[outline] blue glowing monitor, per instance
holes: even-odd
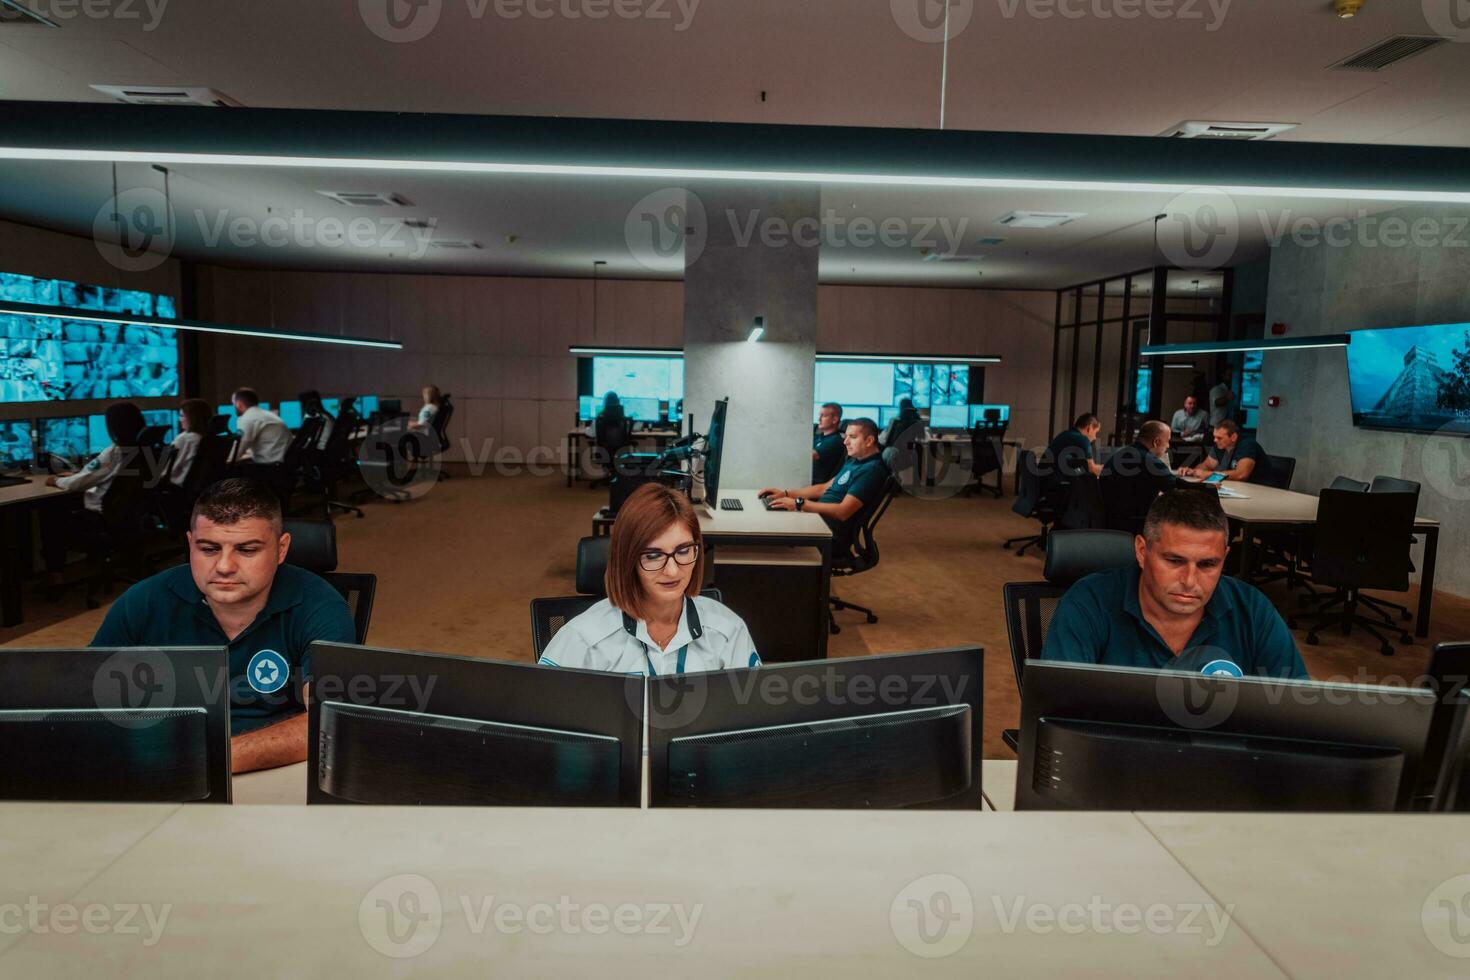
[[[0,421],[0,468],[12,468],[28,462],[33,458],[32,436],[30,422],[26,420]]]
[[[930,411],[929,427],[933,429],[965,429],[968,425],[969,414],[965,405],[932,405]]]
[[[326,411],[335,418],[339,414],[341,405],[341,400],[337,398],[322,398],[322,404]]]
[[[635,397],[622,399],[625,416],[633,421],[646,422],[658,422],[661,416],[658,398]]]
[[[590,421],[596,418],[601,409],[601,400],[594,396],[581,396],[579,399],[579,419],[586,421]]]
[[[969,426],[985,424],[987,420],[986,415],[987,410],[995,410],[999,411],[998,422],[1008,422],[1010,409],[1010,405],[983,404],[969,405]]]
[[[173,410],[151,410],[142,412],[146,426],[163,426],[166,430],[164,441],[169,443],[177,436],[179,420],[178,412]]]
[[[300,401],[283,401],[280,405],[278,414],[287,427],[294,431],[300,428],[303,422],[303,411]]]
[[[359,397],[357,403],[358,411],[361,416],[366,417],[377,413],[380,409],[380,401],[378,396],[374,395],[365,395]]]
[[[44,451],[74,461],[80,460],[88,455],[89,439],[89,430],[88,417],[84,416],[47,418],[39,420],[38,429],[40,448]]]

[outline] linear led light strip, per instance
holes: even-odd
[[[1003,361],[999,355],[923,355],[892,353],[886,354],[817,352],[814,358],[824,361],[860,361],[914,363],[957,364],[977,363],[984,364],[998,364]],[[568,348],[570,354],[579,355],[682,358],[685,352],[677,348],[628,348],[614,347],[572,346]]]
[[[1340,347],[1348,346],[1352,340],[1348,334],[1340,334],[1305,338],[1283,342],[1274,342],[1270,340],[1227,342],[1203,345],[1160,345],[1146,346],[1140,349],[1140,356],[1156,356],[1227,353],[1251,351],[1267,351]]]
[[[130,316],[68,307],[40,305],[0,301],[0,315],[36,316],[77,321],[122,325],[142,325],[189,331],[232,335],[263,339],[290,340],[372,348],[401,350],[403,346],[401,342],[364,338],[218,324],[200,321],[149,316]]]
[[[817,171],[776,171],[727,169],[445,161],[203,153],[122,151],[17,147],[0,147],[0,159],[55,161],[89,161],[277,167],[441,173],[650,178],[672,180],[733,180],[737,181],[898,186],[1129,192],[1178,194],[1202,190],[1202,185],[1133,181],[1073,180],[836,173]],[[1357,188],[1207,185],[1209,189],[1236,196],[1282,197],[1314,199],[1357,199],[1410,202],[1470,203],[1470,191],[1427,191]]]

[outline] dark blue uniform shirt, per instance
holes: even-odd
[[[1176,656],[1142,614],[1138,595],[1141,572],[1136,564],[1089,575],[1072,586],[1063,597],[1051,621],[1041,659],[1126,667],[1157,668],[1197,672],[1218,660],[1232,661],[1247,676],[1295,679],[1309,679],[1291,633],[1277,611],[1259,590],[1234,578],[1222,576],[1197,629],[1180,655]]]
[[[1269,482],[1272,469],[1268,455],[1254,438],[1242,435],[1233,450],[1222,450],[1217,447],[1210,448],[1210,457],[1216,460],[1216,472],[1232,471],[1242,459],[1252,459],[1255,464],[1250,476],[1245,482],[1260,484]]]
[[[113,605],[90,644],[95,647],[178,646],[228,646],[229,654],[232,734],[236,735],[280,721],[302,709],[301,686],[310,679],[309,646],[314,640],[355,643],[355,631],[351,614],[343,597],[325,580],[299,567],[287,564],[277,567],[267,604],[252,623],[230,642],[195,584],[188,564],[174,567],[131,586]]]
[[[846,452],[841,429],[826,435],[817,432],[814,436],[813,449],[817,456],[812,465],[812,484],[825,483],[837,474],[846,458]]]
[[[861,460],[848,457],[829,487],[818,500],[822,503],[840,503],[849,495],[856,496],[864,506],[845,523],[823,516],[833,534],[832,555],[835,560],[850,554],[856,528],[880,497],[888,477],[888,471],[881,458],[881,453],[876,453]]]
[[[1076,475],[1087,470],[1085,462],[1095,460],[1095,451],[1093,443],[1080,431],[1074,427],[1056,435],[1048,447],[1054,461],[1064,476]]]

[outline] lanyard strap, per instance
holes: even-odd
[[[692,641],[702,638],[702,627],[695,605],[690,597],[685,598],[685,617]],[[637,640],[637,621],[625,610],[622,614],[623,629],[631,636]],[[678,651],[676,672],[683,674],[689,645],[687,643]],[[644,644],[643,648],[650,676],[658,676],[654,667],[649,646]]]

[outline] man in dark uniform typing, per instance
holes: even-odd
[[[842,409],[838,403],[830,402],[822,405],[814,437],[812,460],[812,484],[822,484],[836,476],[846,457],[841,429]]]
[[[94,647],[177,646],[228,646],[230,676],[233,773],[285,766],[306,759],[307,716],[304,712],[310,671],[308,648],[314,640],[354,643],[354,625],[347,604],[332,586],[307,570],[284,564],[291,536],[284,533],[279,497],[263,484],[247,479],[226,479],[206,489],[194,506],[188,534],[189,564],[172,568],[132,586],[112,607],[92,641]]]
[[[850,555],[857,521],[866,509],[878,501],[889,475],[882,461],[878,444],[878,427],[872,419],[858,418],[848,423],[843,438],[848,458],[835,477],[826,482],[799,489],[766,488],[760,491],[761,498],[772,498],[769,509],[803,511],[819,514],[833,532],[832,555],[836,557]]]
[[[1067,590],[1050,622],[1041,659],[1113,666],[1154,668],[1227,675],[1303,679],[1309,678],[1294,641],[1279,613],[1259,590],[1234,578],[1222,576],[1227,550],[1228,521],[1214,495],[1188,490],[1172,490],[1158,497],[1150,509],[1142,534],[1135,538],[1136,563],[1086,576]]]

